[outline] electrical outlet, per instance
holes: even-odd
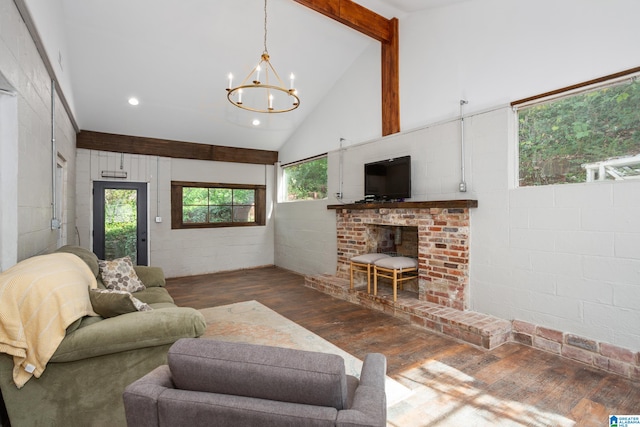
[[[158,216],[155,217],[155,222],[158,223],[162,223],[162,217]]]

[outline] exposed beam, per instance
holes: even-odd
[[[382,135],[386,136],[400,131],[399,74],[399,41],[398,22],[397,18],[387,19],[364,7],[350,0],[293,0],[298,3],[320,13],[376,40],[380,41],[382,46],[381,60],[382,66]]]
[[[248,149],[169,140],[97,132],[84,130],[77,134],[76,141],[77,148],[114,152],[189,159],[228,162],[272,165],[278,161],[278,151]]]
[[[381,42],[387,42],[391,40],[391,25],[389,20],[362,6],[350,0],[293,0],[341,23]]]
[[[397,18],[390,19],[391,25],[391,40],[382,43],[381,58],[382,104],[382,135],[384,136],[400,132],[400,111],[399,88],[399,49],[398,22]]]

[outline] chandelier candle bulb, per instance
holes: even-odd
[[[273,110],[273,95],[271,94],[270,93],[269,98],[268,109],[271,110]]]
[[[259,64],[256,68],[256,80],[252,83],[256,84],[260,84],[260,74],[261,68]]]
[[[234,86],[232,85],[233,79],[233,75],[234,74],[230,73],[228,75],[229,84],[228,82],[228,88],[230,89]]]
[[[238,99],[237,103],[240,104],[242,104],[242,95],[243,91],[244,90],[240,89],[238,91]]]
[[[290,89],[294,90],[294,84],[295,76],[292,72],[290,75]]]

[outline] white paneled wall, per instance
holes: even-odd
[[[127,181],[148,183],[148,193],[150,264],[162,267],[167,277],[173,277],[240,269],[274,264],[273,218],[274,171],[272,166],[241,164],[166,158],[160,157],[116,153],[79,149],[77,153],[78,177],[77,190],[78,228],[82,246],[93,248],[92,233],[93,227],[92,190],[94,181],[124,181],[120,179],[106,179],[101,177],[102,171],[118,171],[127,172]],[[205,229],[171,230],[171,180],[184,181],[267,185],[267,226],[233,227]],[[155,222],[156,217],[160,217],[162,222]]]

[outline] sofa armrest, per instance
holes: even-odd
[[[168,389],[173,388],[170,371],[168,365],[163,365],[158,367],[143,377],[126,387],[123,394],[125,413],[127,424],[131,426],[150,427],[155,427],[159,426],[158,401],[160,395]]]
[[[193,308],[181,307],[170,307],[141,312],[133,312],[98,321],[76,330],[65,337],[49,362],[67,362],[142,348],[159,346],[173,343],[181,338],[193,338],[202,335],[206,328],[206,322],[202,314]]]
[[[387,367],[386,364],[386,357],[380,353],[371,353],[366,355],[364,360],[360,378],[360,384],[384,390],[385,388],[385,380]]]
[[[161,267],[145,266],[134,266],[134,269],[138,277],[146,287],[164,287],[166,283],[164,273]]]
[[[379,353],[371,353],[366,356],[363,365],[360,378],[360,383],[355,392],[351,408],[348,410],[339,411],[336,425],[342,427],[378,426],[382,427],[386,426],[387,411],[385,387],[386,365],[386,360],[385,356]]]

